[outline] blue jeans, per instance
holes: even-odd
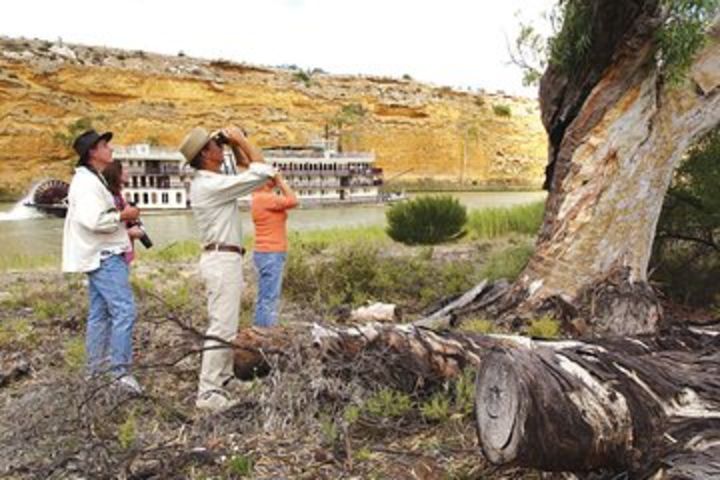
[[[262,327],[274,326],[277,322],[278,307],[282,284],[282,278],[283,270],[287,254],[284,252],[254,252],[253,258],[258,278],[258,290],[256,303],[254,325]]]
[[[105,372],[109,368],[113,376],[120,376],[128,373],[132,362],[132,333],[136,315],[133,291],[130,286],[128,265],[122,255],[113,255],[101,261],[100,268],[88,273],[89,285],[89,309],[86,333],[86,354],[88,373],[92,375]]]

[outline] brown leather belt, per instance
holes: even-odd
[[[220,244],[212,243],[205,246],[203,250],[208,251],[234,252],[244,256],[246,248],[233,245]]]

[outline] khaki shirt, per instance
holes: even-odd
[[[205,246],[213,243],[238,246],[242,246],[242,230],[237,199],[250,193],[276,175],[276,170],[269,164],[253,162],[247,170],[237,175],[226,175],[204,170],[196,170],[190,189],[190,202],[199,231],[201,244]]]

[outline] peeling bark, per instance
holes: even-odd
[[[529,345],[514,344],[499,346],[485,357],[476,379],[476,418],[481,448],[490,461],[497,464],[512,464],[552,471],[587,471],[598,468],[633,472],[632,478],[647,478],[670,465],[689,467],[704,456],[709,449],[717,447],[720,434],[720,345],[716,332],[689,331],[669,338],[620,338],[577,343],[540,342]],[[700,467],[720,472],[711,462],[701,462]]]

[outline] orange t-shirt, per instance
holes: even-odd
[[[299,204],[295,195],[286,196],[277,194],[273,191],[255,191],[252,195],[252,217],[255,228],[255,252],[287,252],[287,234],[286,230],[287,210],[293,208]]]

